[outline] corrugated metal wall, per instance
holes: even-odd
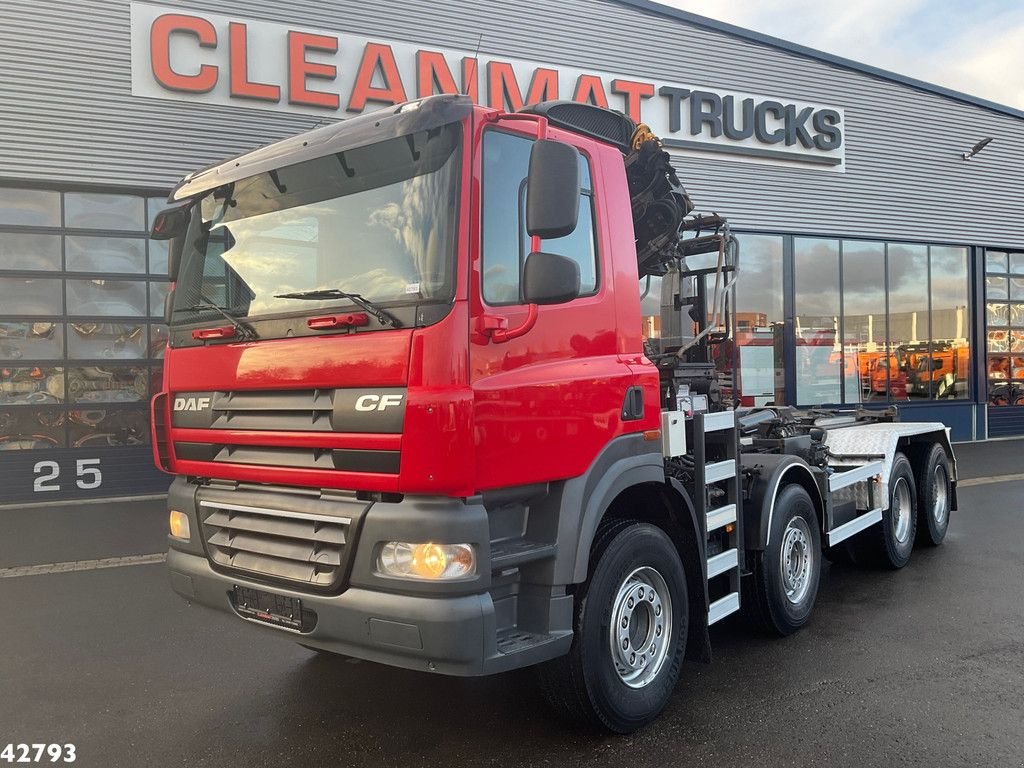
[[[680,21],[606,0],[430,0],[393,0],[388,3],[250,0],[242,6],[233,0],[165,1],[166,5],[468,50],[474,49],[481,32],[484,51],[512,57],[792,98],[843,107],[846,111],[846,174],[699,158],[679,161],[687,183],[701,207],[726,213],[737,227],[789,232],[837,234],[1024,247],[1024,188],[1016,181],[1024,160],[1024,121],[723,33],[700,30]],[[0,11],[0,178],[166,188],[188,170],[312,126],[319,119],[256,109],[199,105],[132,97],[129,64],[129,9],[128,0],[5,0]],[[958,155],[986,135],[997,141],[971,162],[963,162]]]

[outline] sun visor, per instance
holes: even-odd
[[[272,170],[362,146],[460,121],[471,113],[473,104],[468,96],[459,94],[434,96],[364,114],[282,140],[188,175],[176,186],[169,197],[170,202],[183,201],[229,183]]]

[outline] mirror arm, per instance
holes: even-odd
[[[531,331],[536,324],[539,313],[537,304],[529,304],[527,316],[523,323],[514,328],[488,328],[484,331],[489,334],[491,342],[498,343],[504,343],[524,335]]]

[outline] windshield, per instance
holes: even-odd
[[[377,305],[450,301],[454,294],[454,256],[461,124],[454,123],[256,175],[221,187],[200,199],[193,209],[174,298],[172,322],[179,325],[218,316],[215,310],[202,304],[219,306],[238,318],[316,312],[328,306],[352,305],[352,301],[335,296],[307,302],[277,296],[321,289],[335,289],[360,295]]]

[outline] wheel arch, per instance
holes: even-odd
[[[755,474],[749,488],[749,492],[743,504],[744,544],[747,551],[763,551],[768,542],[774,511],[775,501],[783,487],[789,484],[798,484],[807,491],[815,508],[820,531],[824,536],[825,504],[822,492],[809,466],[798,457],[790,455],[747,454],[741,457],[744,470],[753,470]]]

